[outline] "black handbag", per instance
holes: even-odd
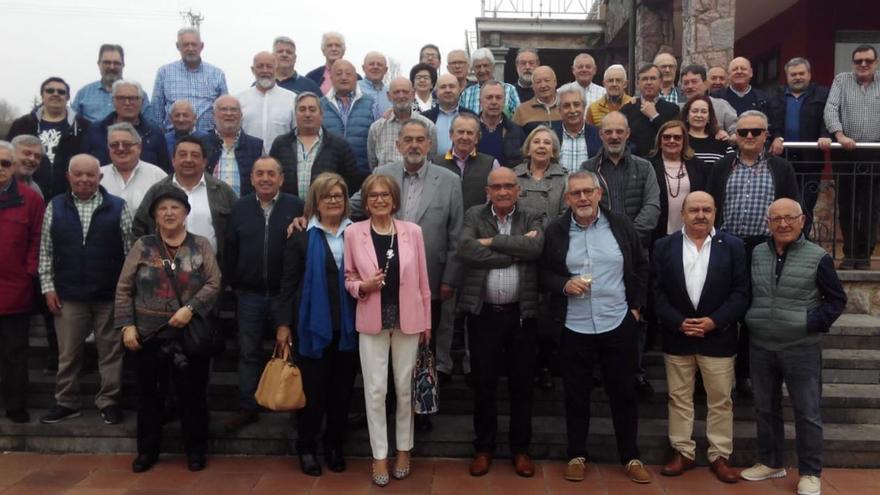
[[[209,320],[198,312],[193,311],[191,320],[183,329],[183,340],[182,345],[185,355],[190,356],[209,358],[222,353],[225,347],[225,343],[222,332],[220,329],[211,324]],[[184,306],[175,272],[169,259],[164,259],[163,265],[168,276],[180,307]]]

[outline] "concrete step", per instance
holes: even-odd
[[[34,422],[22,426],[0,420],[0,450],[107,453],[132,452],[136,449],[134,414],[129,414],[122,425],[105,426],[95,412],[55,425],[44,425]],[[260,421],[233,435],[224,433],[221,426],[230,414],[214,412],[211,418],[211,454],[262,455],[292,455],[296,433],[289,423],[289,415],[282,413],[263,414]],[[828,467],[880,467],[880,425],[849,425],[825,423],[824,464]],[[473,438],[472,419],[469,415],[442,415],[433,417],[434,431],[416,434],[415,455],[425,457],[470,457],[473,453],[472,443]],[[533,421],[533,438],[531,452],[537,458],[564,459],[566,447],[565,423],[557,417],[536,416]],[[669,453],[666,421],[659,419],[642,419],[639,423],[639,442],[642,460],[653,465],[665,462]],[[591,431],[588,447],[593,462],[618,462],[611,420],[607,418],[593,418],[590,423]],[[755,426],[753,421],[736,421],[734,426],[735,448],[732,462],[737,465],[750,465],[756,458]],[[370,453],[367,432],[365,428],[350,433],[346,449],[347,455],[369,457]],[[164,449],[172,453],[182,451],[179,422],[165,427]],[[508,424],[506,416],[499,419],[498,456],[508,456],[507,434]],[[697,420],[694,433],[698,446],[698,461],[705,464],[705,423]],[[790,424],[786,426],[787,465],[795,465],[793,428]],[[37,416],[45,411],[32,411]]]
[[[876,350],[880,349],[880,318],[865,314],[843,314],[835,323],[827,334],[823,336],[823,348],[828,349],[859,349]]]

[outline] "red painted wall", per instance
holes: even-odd
[[[811,61],[813,80],[820,84],[829,85],[834,77],[834,54],[835,32],[841,30],[880,30],[880,3],[876,0],[800,0],[800,1],[735,42],[734,54],[754,60],[762,59],[779,49],[779,70],[780,82],[784,82],[783,66],[786,61],[797,56],[805,57]]]

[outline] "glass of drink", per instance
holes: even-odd
[[[588,257],[584,262],[578,276],[580,279],[588,284],[588,288],[577,297],[583,299],[588,298],[590,294],[593,275],[592,262]]]

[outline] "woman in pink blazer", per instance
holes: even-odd
[[[410,451],[413,446],[412,378],[419,342],[430,340],[431,298],[422,233],[418,225],[392,218],[401,205],[399,184],[389,176],[373,174],[362,185],[361,194],[369,219],[351,225],[347,228],[344,243],[346,289],[357,299],[356,328],[360,335],[359,342],[369,434],[373,456],[372,480],[378,487],[389,484],[388,446],[385,403],[390,349],[397,403],[395,420],[397,457],[394,469],[390,474],[397,479],[403,479],[410,474]]]

